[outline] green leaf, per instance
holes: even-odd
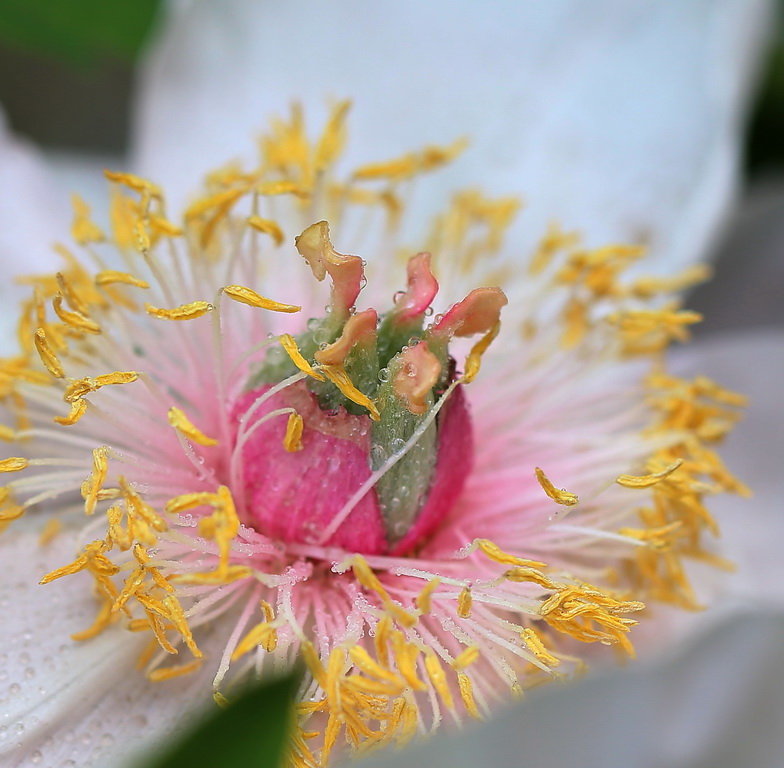
[[[269,682],[249,686],[224,708],[217,708],[188,733],[159,756],[144,764],[144,768],[272,768],[280,768],[283,764],[292,718],[292,706],[300,675],[293,673]]]
[[[99,58],[109,56],[133,61],[143,44],[157,16],[161,0],[36,0],[2,0],[0,7],[0,41],[8,45],[41,53],[78,64],[88,64]]]

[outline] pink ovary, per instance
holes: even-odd
[[[365,554],[407,555],[433,533],[447,516],[462,490],[473,461],[473,443],[470,417],[462,388],[457,387],[439,417],[438,457],[429,492],[413,524],[397,542],[390,542],[375,489],[371,489],[357,503],[328,541],[321,540],[328,525],[371,474],[370,457],[372,422],[368,416],[350,414],[342,407],[332,411],[321,410],[314,394],[301,382],[274,395],[243,425],[240,419],[271,386],[267,385],[242,395],[233,411],[238,430],[249,430],[268,413],[279,408],[295,408],[304,420],[300,451],[288,452],[283,446],[287,420],[284,416],[275,416],[255,429],[242,449],[242,477],[245,505],[240,511],[244,523],[271,538],[290,543],[317,544]]]

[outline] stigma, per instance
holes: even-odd
[[[244,522],[263,534],[285,542],[335,547],[366,554],[407,554],[445,519],[463,488],[473,462],[473,427],[456,362],[448,349],[453,338],[488,334],[497,326],[506,298],[499,288],[476,289],[447,312],[429,321],[438,288],[429,253],[420,253],[408,259],[407,285],[382,312],[372,308],[356,311],[356,302],[365,281],[363,261],[359,257],[338,253],[331,244],[327,222],[317,222],[296,238],[296,246],[318,280],[331,277],[330,302],[323,317],[313,318],[288,347],[298,353],[285,355],[285,346],[271,351],[252,377],[234,412],[235,443],[240,447],[239,477],[233,478],[240,491]],[[296,414],[296,439],[291,439],[292,422],[269,418],[269,414]],[[310,357],[318,364],[303,371],[300,360]]]

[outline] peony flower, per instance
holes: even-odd
[[[743,399],[704,378],[680,379],[666,369],[664,350],[700,318],[681,307],[676,293],[705,275],[700,267],[667,278],[630,271],[646,250],[635,244],[586,245],[575,232],[552,226],[526,258],[505,259],[516,202],[469,191],[457,193],[422,243],[407,243],[414,180],[454,159],[463,145],[436,146],[339,172],[347,106],[339,103],[321,131],[308,133],[298,110],[266,133],[256,167],[224,166],[208,176],[204,190],[176,221],[160,186],[136,175],[111,172],[111,226],[96,223],[83,199],[75,198],[71,235],[82,255],[68,251],[59,274],[30,279],[36,291],[21,314],[21,354],[6,362],[10,437],[21,449],[0,464],[9,474],[2,518],[16,528],[49,506],[45,548],[30,547],[30,535],[7,539],[25,551],[22,573],[33,565],[70,622],[94,604],[94,621],[74,632],[84,666],[72,689],[77,698],[101,695],[100,679],[121,665],[128,702],[176,713],[193,691],[230,699],[235,680],[285,667],[302,655],[310,672],[302,691],[294,762],[320,765],[349,747],[366,749],[484,714],[532,684],[580,670],[588,649],[607,644],[631,654],[630,631],[650,601],[696,607],[682,557],[720,561],[702,543],[716,529],[704,499],[716,491],[744,492],[712,449],[732,427]],[[29,720],[34,735],[15,734],[19,759],[83,753],[44,737],[53,724],[38,711]],[[94,758],[113,752],[108,729]],[[60,708],[67,691],[49,700]]]

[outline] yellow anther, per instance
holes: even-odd
[[[97,636],[109,626],[116,617],[112,610],[112,602],[108,599],[104,599],[100,609],[92,626],[85,630],[72,634],[70,639],[79,642],[91,639]]]
[[[225,695],[218,691],[213,691],[213,698],[215,702],[219,707],[224,709],[229,706],[230,702]]]
[[[197,660],[181,665],[169,667],[162,667],[151,671],[147,674],[147,678],[153,682],[159,682],[183,676],[194,672],[199,669],[202,663],[198,658]]]
[[[206,446],[212,446],[217,445],[218,441],[206,435],[192,423],[181,409],[173,406],[168,410],[168,420],[170,425],[180,432],[191,441],[199,445]]]
[[[58,518],[50,518],[43,527],[39,536],[39,543],[41,546],[45,546],[55,539],[62,529],[62,521]]]
[[[11,505],[4,509],[0,509],[0,522],[5,528],[5,524],[22,517],[25,513],[25,508],[19,505]]]
[[[281,334],[280,339],[281,345],[297,368],[318,381],[324,381],[326,378],[316,371],[308,362],[301,353],[293,336],[289,334]]]
[[[554,256],[560,251],[571,248],[577,244],[579,240],[579,236],[574,232],[565,232],[556,224],[550,224],[546,235],[540,242],[537,250],[531,260],[529,266],[529,272],[533,275],[539,274],[550,264]]]
[[[374,641],[374,645],[377,657],[380,663],[387,667],[389,666],[389,651],[388,646],[392,629],[392,620],[388,614],[384,614],[378,622],[376,626]]]
[[[223,288],[223,293],[233,300],[250,306],[283,313],[294,313],[301,310],[301,306],[287,304],[275,301],[264,297],[249,288],[238,285],[230,285]]]
[[[430,580],[422,589],[415,599],[416,604],[418,608],[423,615],[429,613],[431,609],[432,594],[437,589],[441,582],[442,581],[437,577]]]
[[[138,218],[133,224],[134,243],[137,251],[142,254],[146,254],[150,251],[151,243],[150,236],[147,230],[144,219]]]
[[[74,288],[69,279],[68,280],[62,272],[57,272],[55,276],[60,292],[63,296],[71,308],[85,316],[89,316],[89,308],[86,302],[82,299]]]
[[[648,488],[668,477],[680,467],[683,465],[683,459],[678,459],[661,471],[639,476],[624,474],[620,475],[616,480],[618,484],[628,488]]]
[[[567,506],[572,506],[578,503],[579,499],[578,496],[563,489],[557,489],[547,477],[541,468],[535,467],[535,474],[537,479],[547,496],[559,504]]]
[[[247,221],[249,226],[258,231],[271,237],[277,246],[282,245],[285,237],[284,232],[277,223],[269,219],[262,218],[253,214]]]
[[[301,645],[301,652],[304,661],[316,682],[324,689],[326,689],[326,673],[316,650],[312,643],[305,641]]]
[[[215,306],[210,303],[202,300],[197,300],[171,309],[159,308],[146,303],[145,308],[148,314],[162,319],[173,320],[189,320],[197,318],[213,310]]]
[[[207,213],[217,211],[224,215],[228,213],[231,207],[244,195],[249,191],[247,188],[234,188],[198,199],[187,208],[184,214],[186,220],[197,218]]]
[[[138,372],[122,372],[118,371],[107,374],[103,374],[94,378],[87,378],[72,380],[70,384],[66,387],[63,397],[67,403],[73,404],[86,395],[99,389],[104,386],[132,383],[138,379]]]
[[[380,421],[380,414],[375,404],[363,393],[357,389],[342,366],[331,366],[327,365],[320,368],[324,374],[339,390],[346,398],[357,404],[366,408],[369,412],[370,418],[375,421]]]
[[[539,634],[532,628],[524,628],[521,633],[521,637],[526,646],[537,659],[550,667],[560,666],[561,660],[550,653],[546,648]]]
[[[29,460],[21,457],[10,457],[0,461],[0,472],[14,472],[23,470],[29,466]]]
[[[155,236],[160,236],[177,237],[183,235],[183,229],[159,215],[151,215],[149,221],[150,228]]]
[[[62,322],[76,329],[90,333],[97,334],[101,333],[101,329],[99,325],[84,315],[79,312],[66,310],[63,306],[63,296],[59,294],[54,297],[52,302],[55,312]]]
[[[116,371],[108,374],[102,374],[92,379],[93,384],[95,389],[105,386],[127,384],[137,381],[139,376],[138,372],[132,371]]]
[[[145,193],[152,196],[160,197],[160,189],[150,181],[136,175],[130,173],[116,172],[104,168],[104,175],[108,180],[125,186],[141,194]]]
[[[81,245],[86,245],[92,242],[100,242],[105,239],[102,231],[90,218],[90,208],[82,198],[77,194],[72,194],[71,201],[74,212],[74,216],[71,229],[72,235],[75,241]]]
[[[481,715],[477,706],[473,693],[473,685],[469,676],[465,673],[459,671],[458,676],[458,685],[463,702],[467,712],[473,717],[477,719],[481,719]]]
[[[465,366],[465,371],[463,375],[463,381],[468,384],[475,379],[480,369],[482,356],[498,334],[500,330],[500,322],[498,322],[477,342],[473,345],[466,359]]]
[[[480,652],[478,646],[469,646],[462,651],[454,660],[452,663],[452,667],[456,670],[461,670],[466,668],[476,662],[480,656]]]
[[[335,105],[322,135],[315,149],[314,169],[316,173],[320,173],[332,165],[342,152],[346,138],[345,120],[351,105],[350,101],[346,100]]]
[[[81,492],[85,502],[85,514],[90,515],[94,513],[98,500],[98,494],[102,488],[108,473],[108,446],[102,446],[93,450],[92,454],[93,458],[93,467],[91,473],[81,486]]]
[[[168,501],[165,506],[166,513],[174,515],[182,513],[203,505],[215,506],[219,503],[217,495],[211,492],[195,492],[177,496]]]
[[[64,378],[65,374],[62,366],[57,356],[48,342],[46,331],[42,328],[39,328],[35,331],[34,338],[35,347],[42,362],[52,376],[56,378]]]
[[[302,417],[299,413],[293,412],[289,416],[283,442],[284,449],[288,452],[295,452],[302,449],[302,444],[301,440],[304,428],[304,422]]]
[[[473,600],[470,587],[466,586],[459,592],[457,603],[457,613],[460,618],[469,618],[471,613],[472,604]]]
[[[506,571],[503,575],[508,581],[534,583],[547,589],[557,589],[560,585],[550,579],[538,569],[529,567],[518,566]]]
[[[352,662],[361,670],[367,674],[392,683],[397,683],[398,679],[397,675],[385,668],[376,661],[372,659],[368,652],[360,646],[354,646],[349,651],[349,656]]]
[[[508,553],[502,550],[493,542],[487,539],[477,539],[475,542],[478,548],[490,559],[501,564],[508,565],[513,565],[532,568],[538,568],[545,567],[546,563],[522,558]]]
[[[562,315],[564,326],[561,342],[562,347],[566,349],[571,349],[578,345],[584,338],[588,332],[589,328],[589,307],[585,302],[574,296],[565,306]]]
[[[418,677],[416,671],[417,667],[416,663],[421,650],[415,645],[407,641],[401,632],[397,631],[390,632],[390,639],[395,663],[401,675],[412,689],[417,690],[425,690],[426,686]]]
[[[416,174],[432,170],[450,162],[466,148],[468,142],[464,139],[460,139],[447,147],[428,146],[422,151],[408,154],[392,160],[363,165],[354,171],[353,178],[357,180],[364,180],[387,179],[394,182],[403,180]]]
[[[235,661],[247,653],[253,650],[257,647],[262,647],[266,652],[270,653],[274,651],[277,646],[277,630],[267,622],[263,622],[258,624],[247,633],[238,644],[231,657],[231,661]]]
[[[433,686],[448,709],[454,709],[454,702],[450,688],[443,668],[436,654],[429,648],[425,654],[425,666],[429,677]]]
[[[355,555],[352,561],[352,569],[355,577],[363,587],[375,592],[386,602],[390,599],[387,591],[383,586],[364,558],[360,555]]]
[[[0,424],[0,440],[6,441],[10,442],[16,440],[16,434],[13,429],[12,429],[6,425]]]
[[[263,196],[274,196],[290,194],[295,196],[304,198],[309,196],[309,191],[297,183],[289,181],[274,181],[272,182],[263,182],[255,187],[256,193]]]

